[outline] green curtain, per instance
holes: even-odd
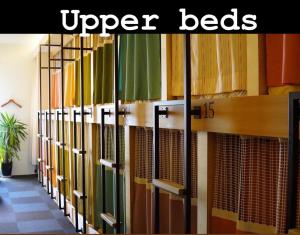
[[[122,34],[120,37],[119,60],[119,80],[120,98],[125,101],[146,100],[160,99],[161,95],[161,79],[160,38],[160,34]]]
[[[84,105],[90,105],[92,104],[91,97],[91,53],[89,53],[84,56],[84,62],[83,60],[84,68]],[[80,59],[75,61],[75,104],[76,106],[80,106]]]
[[[95,192],[94,212],[95,216],[95,228],[98,229],[102,227],[102,220],[100,214],[102,211],[102,192],[101,169],[101,165],[96,165],[95,175],[96,179]],[[112,169],[108,168],[105,168],[105,173],[106,207],[106,211],[114,215],[114,208],[113,201],[115,195],[113,189],[114,182],[116,177]],[[114,126],[105,126],[105,145],[106,155],[107,159],[114,159]],[[122,170],[121,169],[120,180],[120,184],[121,202],[120,200],[121,233],[124,233],[125,229],[125,178]],[[125,153],[124,132],[124,128],[120,126],[120,138],[119,142],[120,146],[120,163],[124,166]],[[113,230],[108,224],[107,229],[107,233],[113,233]],[[98,133],[98,141],[100,146],[100,139]]]
[[[113,103],[113,76],[114,72],[113,68],[113,55],[114,51],[112,43],[104,43],[103,46],[98,47],[93,53],[94,63],[94,81],[93,104]]]

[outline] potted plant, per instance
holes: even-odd
[[[19,159],[18,151],[20,151],[20,147],[21,141],[25,139],[27,135],[26,124],[23,123],[17,120],[14,115],[10,115],[7,113],[1,113],[0,128],[0,161],[1,165],[2,175],[7,177],[11,176],[13,160],[14,158]]]

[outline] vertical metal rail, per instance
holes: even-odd
[[[52,156],[52,134],[51,125],[52,119],[51,100],[51,59],[51,37],[49,33],[48,35],[48,67],[49,85],[49,114],[48,112],[49,118],[49,136],[48,140],[49,146],[50,167],[49,169],[50,173],[50,177],[51,195],[51,199],[54,199],[53,192],[53,179],[52,174],[53,176]]]
[[[45,111],[45,129],[46,129],[45,133],[45,137],[46,151],[46,167],[49,165],[49,153],[48,142],[46,138],[47,138],[48,134],[48,111]],[[50,194],[49,181],[49,171],[46,169],[46,173],[47,193]]]
[[[65,125],[64,120],[65,122],[65,113],[66,115],[64,108],[65,110],[64,103],[64,88],[65,90],[64,83],[64,36],[65,35],[61,34],[61,81],[62,93],[61,98],[62,125],[62,149],[62,170],[63,182],[64,202],[64,208],[63,206],[65,216],[69,216],[68,212],[67,214],[67,210],[66,203],[67,205],[66,198],[66,178],[65,153],[65,133],[64,129]]]
[[[83,196],[82,200],[83,206],[83,233],[86,233],[86,199],[85,194],[86,196],[85,177],[85,129],[85,121],[84,102],[84,64],[83,37],[81,37],[80,40],[80,80],[81,88],[80,92],[81,98],[81,146],[82,156],[81,154],[82,160],[82,192]]]
[[[185,52],[184,81],[184,186],[185,190],[184,199],[184,233],[191,233],[191,227],[190,225],[191,221],[191,133],[191,76],[191,72],[190,49],[190,35],[186,33],[185,40],[185,49],[184,54]]]
[[[115,233],[119,234],[120,232],[120,176],[120,156],[119,135],[119,98],[118,67],[118,36],[119,35],[115,34],[114,39],[114,68],[115,72],[114,81],[114,107],[115,117],[114,115],[115,121],[114,135],[115,155],[115,164],[116,162],[115,175],[116,178],[115,183],[115,198],[116,196],[114,211],[116,222]]]
[[[105,139],[104,135],[105,129],[105,115],[109,115],[111,111],[106,111],[103,109],[101,109],[101,156],[100,163],[102,166],[101,170],[102,184],[102,211],[101,215],[103,233],[106,233],[106,224],[110,225],[114,230],[115,233],[119,234],[121,230],[120,200],[120,156],[119,133],[119,115],[126,115],[125,109],[124,111],[119,111],[119,101],[118,78],[118,35],[114,34],[114,68],[115,72],[114,81],[114,114],[115,112],[114,121],[114,160],[105,159]],[[106,212],[106,207],[105,174],[105,166],[113,169],[115,174],[115,178],[113,190],[114,190],[114,216]]]
[[[154,193],[152,209],[153,213],[152,212],[153,233],[159,233],[160,227],[159,189],[162,189],[178,196],[182,196],[184,201],[183,214],[184,212],[184,233],[191,233],[191,133],[191,115],[197,116],[197,118],[201,118],[201,111],[199,107],[195,108],[191,111],[191,82],[190,39],[190,35],[186,33],[184,44],[185,49],[184,54],[185,59],[184,74],[184,102],[170,102],[154,104],[153,109],[153,117],[154,121],[153,132],[153,152],[152,181],[154,188]],[[159,179],[159,152],[160,148],[159,143],[159,119],[160,115],[165,115],[167,118],[168,112],[167,107],[164,109],[160,109],[160,106],[169,106],[181,105],[184,104],[184,148],[183,179],[184,183],[183,186],[168,182]]]
[[[58,144],[60,140],[59,139],[60,134],[59,127],[60,127],[59,122],[59,117],[61,113],[58,109],[56,112],[56,141]],[[61,164],[60,161],[60,145],[57,145],[57,175],[59,175],[61,174],[60,169]],[[61,181],[59,180],[57,181],[58,187],[58,201],[59,209],[62,209],[61,202]],[[63,134],[63,131],[62,132]]]
[[[42,115],[43,117],[42,110],[42,68],[41,70],[42,65],[41,46],[40,44],[39,49],[39,104],[38,131],[38,138],[39,160],[39,181],[41,181],[43,187],[44,185],[44,160],[42,150],[42,137],[43,139],[42,130]],[[43,174],[40,176],[41,172]]]
[[[76,110],[74,110],[73,115],[73,147],[76,148],[77,148],[77,133],[76,118],[79,113],[76,112]],[[78,190],[77,172],[77,155],[74,151],[73,155],[74,157],[74,190]],[[83,230],[79,229],[78,220],[78,199],[75,195],[75,224],[76,232],[80,232]]]
[[[297,199],[297,182],[298,178],[299,144],[299,129],[300,107],[299,103],[300,99],[300,93],[293,92],[289,94],[289,108],[288,112],[289,122],[289,128],[288,151],[288,172],[287,205],[287,221],[286,234],[288,231],[290,229],[296,228],[296,221]]]
[[[40,146],[40,139],[39,135],[40,131],[40,112],[37,113],[38,119],[38,173],[37,171],[38,175],[38,182],[41,183],[41,175],[40,177],[41,169],[41,161]]]

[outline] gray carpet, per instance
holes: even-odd
[[[0,233],[52,233],[65,233],[74,234],[75,230],[70,221],[64,216],[62,211],[59,211],[57,204],[48,196],[46,191],[41,186],[38,182],[36,177],[32,176],[22,176],[24,177],[2,178],[0,176]]]

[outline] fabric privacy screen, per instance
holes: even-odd
[[[93,68],[94,78],[93,103],[96,104],[113,103],[113,87],[114,65],[114,59],[113,52],[114,54],[113,42],[112,38],[107,38],[109,39],[99,37],[98,47],[93,51],[93,61],[94,65]]]
[[[152,179],[152,134],[153,136],[152,129],[146,128],[136,128],[135,151],[135,183],[133,207],[132,211],[133,215],[132,222],[132,233],[151,233],[151,215],[152,187],[151,183]],[[160,166],[159,173],[161,179],[167,180],[181,184],[183,184],[183,131],[160,129]],[[160,190],[160,233],[183,233],[183,202],[182,198],[170,194],[164,191]],[[197,206],[196,202],[197,194],[197,149],[196,136],[194,133],[192,136],[192,210],[191,222],[192,228],[192,233],[196,233],[197,215]]]
[[[51,108],[55,109],[60,107],[61,103],[61,72],[58,70],[51,74],[51,86],[50,90],[51,96]]]
[[[119,59],[120,98],[125,101],[148,100],[160,99],[161,95],[161,78],[160,35],[158,34],[120,34]]]
[[[288,156],[287,151],[288,145],[286,139],[258,137],[241,137],[233,135],[217,134],[216,140],[216,160],[214,184],[214,190],[211,231],[211,233],[234,233],[238,232],[249,233],[268,233],[272,234],[279,233],[284,233],[286,223],[287,207],[287,168]],[[298,192],[297,215],[297,227],[300,227],[300,195]],[[300,182],[298,179],[298,189],[300,189]]]
[[[84,63],[83,61],[84,67],[84,105],[90,105],[92,104],[91,93],[91,53],[86,53],[88,54],[84,55]],[[76,106],[80,106],[80,86],[80,59],[75,61],[75,104]]]
[[[100,213],[102,213],[102,192],[101,165],[97,164],[95,167],[95,199],[94,204],[95,224],[95,228],[101,229],[102,225],[102,220],[100,217]],[[115,195],[114,190],[114,183],[116,175],[112,169],[105,167],[105,177],[106,207],[106,211],[113,215],[114,213],[114,207],[113,203]],[[107,125],[105,128],[105,155],[107,159],[114,159],[114,126]],[[120,200],[120,207],[121,229],[121,233],[124,233],[126,224],[125,219],[125,177],[122,169],[120,172],[120,191],[121,195]],[[120,155],[120,165],[124,166],[125,153],[124,132],[124,127],[120,127],[119,133]],[[107,232],[112,234],[114,231],[110,226],[106,226]],[[97,141],[99,147],[100,145],[100,131],[98,130],[97,137]],[[100,151],[98,155],[100,155]]]
[[[267,58],[267,82],[269,89],[269,94],[286,94],[291,91],[300,91],[300,75],[299,71],[300,63],[300,34],[267,34],[266,38]]]
[[[232,92],[239,94],[244,94],[246,90],[247,78],[247,39],[245,34],[193,34],[191,37],[191,51],[192,95],[202,96],[203,95],[228,94],[232,95]],[[170,51],[170,60],[168,61],[171,70],[172,92],[172,96],[183,96],[183,63],[183,35],[170,34],[167,39],[168,47]]]
[[[75,104],[75,62],[71,62],[73,63],[68,63],[65,68],[64,82],[64,86],[65,92],[64,91],[65,96],[64,99],[64,103],[65,107],[73,107]]]

